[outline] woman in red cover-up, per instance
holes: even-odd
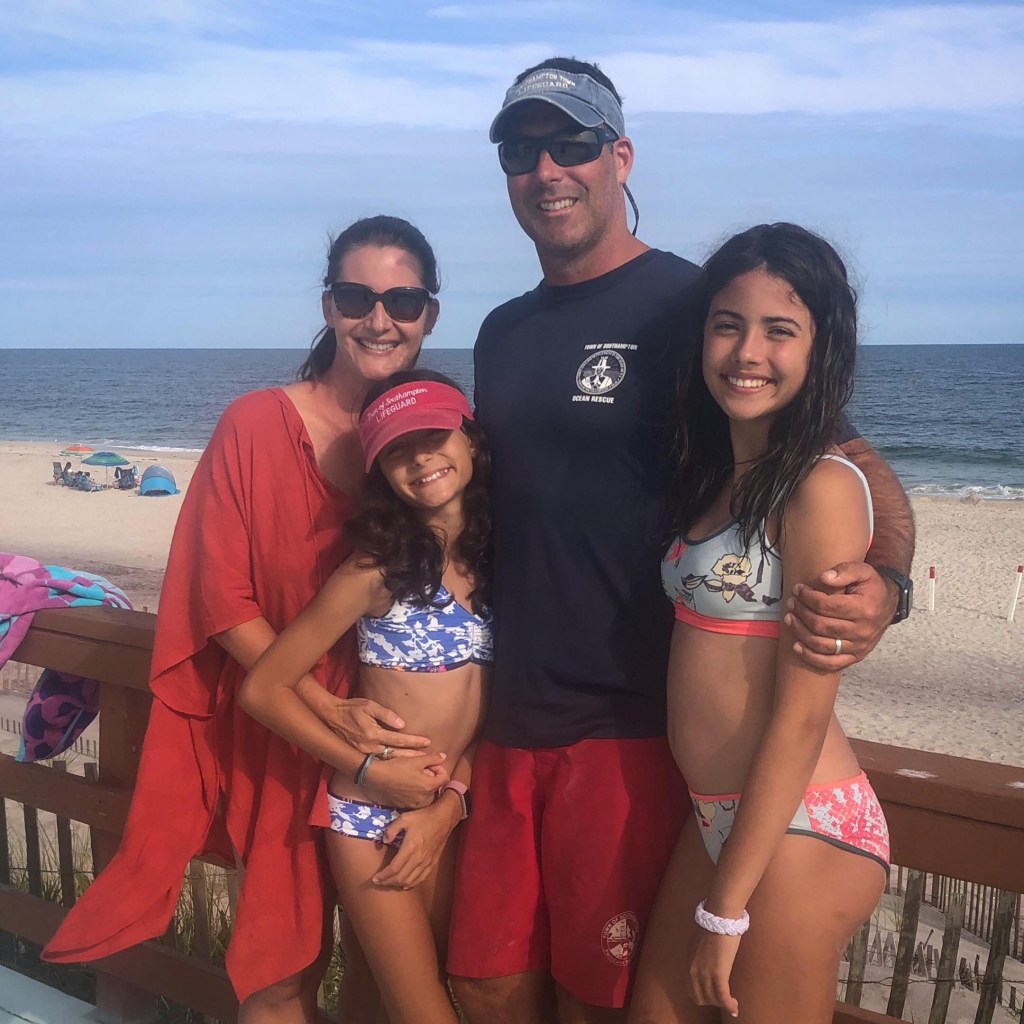
[[[352,549],[343,532],[364,479],[357,425],[362,397],[371,383],[413,364],[438,315],[436,258],[423,235],[407,221],[383,216],[356,221],[331,245],[322,301],[325,324],[294,384],[245,394],[228,406],[196,468],[177,523],[162,593],[152,663],[153,704],[132,806],[119,852],[71,911],[43,954],[52,961],[93,960],[163,933],[173,913],[188,859],[199,853],[215,854],[245,867],[226,967],[242,1005],[240,1024],[312,1024],[316,1019],[316,995],[331,947],[330,916],[334,895],[310,818],[319,788],[320,764],[248,717],[236,704],[236,691],[247,671],[280,631],[308,604]],[[353,774],[366,753],[381,753],[386,745],[405,755],[381,762],[375,783],[381,803],[426,807],[447,775],[435,756],[418,753],[430,740],[404,734],[399,717],[369,700],[347,698],[356,676],[352,645],[346,636],[304,680],[300,690],[307,703],[351,745]],[[347,1022],[375,1020],[374,999],[356,990],[362,972],[351,968],[341,999]],[[439,843],[450,824],[450,816],[438,815]]]

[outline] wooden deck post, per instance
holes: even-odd
[[[134,788],[149,709],[149,696],[136,690],[117,687],[102,687],[100,693],[100,750],[99,781],[129,790]],[[104,974],[97,970],[97,1019],[105,1024],[155,1024],[157,1017],[157,1001],[152,994],[119,978]],[[96,875],[109,863],[117,849],[120,837],[92,829],[94,868]]]
[[[26,804],[23,809],[26,857],[26,867],[28,883],[28,890],[33,896],[42,897],[42,875],[40,841],[37,808]]]
[[[1003,968],[1008,949],[1015,894],[1003,891],[999,891],[998,895],[990,950],[982,983],[975,1024],[991,1024],[997,999],[1001,989]]]
[[[957,955],[964,917],[966,898],[963,893],[956,893],[950,897],[947,908],[945,925],[934,994],[927,1024],[945,1024],[947,1016],[949,1002],[956,976]]]
[[[56,820],[58,855],[58,864],[61,892],[61,901],[63,906],[70,907],[74,905],[76,898],[72,835],[70,820],[66,816],[57,815]],[[62,760],[56,760],[50,763],[53,770],[63,774],[67,774],[67,763]]]
[[[854,935],[851,946],[850,961],[847,980],[845,1002],[858,1007],[862,998],[863,984],[868,948],[868,938],[871,922],[869,918]]]
[[[917,946],[917,932],[925,878],[923,871],[912,869],[908,872],[906,892],[904,902],[901,928],[893,979],[886,1011],[886,1015],[898,1019],[902,1018],[914,956]]]
[[[0,794],[0,886],[9,886],[11,881],[10,872],[10,858],[6,804],[1,792]],[[0,954],[7,956],[13,954],[15,949],[15,937],[13,933],[0,928]]]

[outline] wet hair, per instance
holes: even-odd
[[[587,75],[609,90],[621,106],[622,99],[611,80],[600,68],[596,63],[585,62],[575,58],[561,57],[556,56],[545,60],[525,70],[516,77],[514,84],[518,84],[531,74],[542,69],[551,69],[566,72],[572,74],[583,74]]]
[[[806,379],[796,397],[775,416],[768,433],[769,448],[744,474],[732,495],[731,506],[744,545],[750,545],[756,535],[765,544],[764,525],[770,515],[782,516],[791,497],[820,456],[834,444],[840,414],[853,392],[857,337],[856,294],[841,258],[827,241],[802,227],[785,222],[759,225],[730,238],[708,259],[696,284],[690,323],[692,358],[681,372],[674,458],[679,464],[670,499],[675,532],[685,533],[710,506],[730,480],[735,467],[727,417],[709,393],[702,368],[704,326],[713,300],[734,278],[758,269],[787,282],[809,311],[814,330]]]
[[[323,285],[326,290],[337,279],[343,259],[354,250],[364,246],[391,247],[403,250],[419,261],[422,285],[434,296],[440,289],[437,261],[433,249],[423,234],[411,223],[401,218],[385,215],[379,215],[354,221],[330,243]],[[325,325],[314,337],[309,354],[297,372],[297,379],[307,381],[320,379],[333,364],[336,351],[336,337],[333,328]]]
[[[397,601],[411,600],[422,605],[435,605],[446,560],[447,538],[419,520],[412,509],[392,490],[376,458],[367,478],[359,512],[347,525],[352,542],[368,557],[366,564],[381,567],[385,585]],[[474,576],[476,585],[470,596],[473,611],[477,613],[490,606],[492,564],[490,492],[491,460],[489,444],[483,431],[475,421],[464,418],[462,428],[474,446],[473,475],[463,494],[463,529],[449,554],[450,559],[464,565]],[[372,387],[363,402],[362,412],[387,391],[397,386],[420,381],[438,382],[460,390],[452,378],[428,369],[400,370]]]

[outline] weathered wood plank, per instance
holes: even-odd
[[[992,930],[991,944],[979,997],[979,1001],[974,1024],[991,1024],[998,997],[1001,991],[1004,964],[1009,945],[1011,922],[1016,894],[1008,892],[998,892],[995,913],[995,923]]]
[[[84,609],[70,608],[37,612],[30,628],[17,650],[17,662],[40,667],[48,667],[129,688],[148,692],[148,687],[155,616],[147,613],[100,607]]]
[[[911,871],[909,877],[902,910],[902,921],[896,959],[886,1012],[895,1019],[901,1019],[907,994],[917,938],[917,932],[925,880],[924,872]]]
[[[99,778],[101,783],[127,789],[134,787],[151,703],[150,694],[110,685],[100,688],[100,745]],[[96,994],[98,1011],[109,1020],[134,1024],[148,1024],[155,1010],[146,984],[138,977],[126,978],[109,973],[103,963],[97,976]],[[122,838],[93,828],[91,834],[94,863],[97,874],[111,861]]]
[[[945,1024],[947,1018],[949,1001],[955,984],[957,959],[967,897],[961,893],[957,893],[950,898],[946,914],[944,933],[936,982],[929,1017],[928,1024]]]
[[[23,809],[26,863],[29,892],[36,896],[42,896],[42,877],[40,839],[40,835],[38,823],[38,810],[34,807],[25,805]]]
[[[970,820],[993,823],[1024,830],[1024,767],[1009,766],[854,739],[851,745],[883,803],[905,804]]]
[[[70,774],[58,777],[44,765],[18,762],[8,755],[0,755],[0,792],[8,799],[24,803],[119,835],[123,830],[131,796],[130,789],[91,782],[76,775]]]
[[[864,978],[867,958],[869,933],[871,922],[868,918],[855,933],[850,944],[850,956],[845,995],[845,1003],[854,1006],[859,1006],[862,998]]]
[[[905,866],[989,885],[1016,892],[1024,891],[1024,828],[1015,828],[956,816],[919,807],[892,803],[882,797],[882,803],[889,825],[893,861]],[[922,803],[927,803],[926,787],[922,785]]]

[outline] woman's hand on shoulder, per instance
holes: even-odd
[[[421,809],[404,812],[389,825],[385,832],[385,841],[392,842],[403,832],[402,844],[390,863],[371,878],[373,884],[381,888],[409,889],[423,882],[435,871],[447,843],[461,817],[460,807],[457,801],[435,800],[432,804]]]

